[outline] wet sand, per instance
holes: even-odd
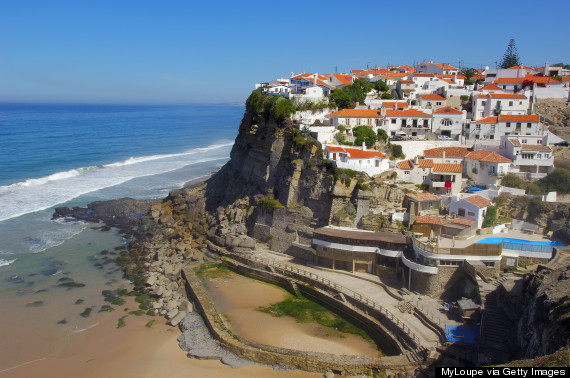
[[[178,329],[165,325],[164,318],[143,316],[139,317],[130,315],[125,319],[127,326],[116,329],[118,319],[126,313],[121,310],[117,310],[108,315],[100,324],[73,337],[70,345],[57,355],[2,372],[0,377],[20,377],[24,378],[37,377],[164,377],[291,377],[322,377],[322,374],[302,372],[297,370],[291,371],[276,371],[269,367],[261,366],[249,366],[238,369],[233,369],[216,361],[205,361],[189,359],[179,347],[176,340],[180,333]],[[149,329],[144,326],[152,318],[160,323]],[[135,308],[134,302],[129,302],[127,306]]]
[[[381,355],[374,344],[368,342],[358,335],[342,333],[332,328],[313,323],[298,323],[294,318],[286,316],[276,317],[255,310],[260,306],[265,306],[282,301],[288,292],[278,287],[232,273],[226,277],[204,281],[216,307],[225,319],[230,329],[239,336],[256,343],[297,350],[328,353],[340,355],[365,355],[371,357],[377,357]]]

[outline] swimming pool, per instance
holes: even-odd
[[[503,242],[510,243],[515,243],[532,245],[549,246],[563,246],[563,244],[557,242],[537,241],[531,241],[527,240],[517,239],[498,237],[487,237],[476,242],[476,244],[499,244]]]

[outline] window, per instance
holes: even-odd
[[[511,108],[514,104],[514,102],[513,101],[509,101],[509,106],[511,106]]]
[[[397,120],[395,119],[391,119],[391,123],[394,124],[396,124]]]
[[[481,130],[481,125],[480,124],[476,124],[475,130],[476,129],[477,131]]]
[[[537,158],[539,159],[543,157],[542,156],[541,154],[537,154]]]
[[[404,175],[405,174],[409,175],[410,173],[410,171],[404,171]]]
[[[451,121],[453,120],[448,119],[444,119],[440,121],[443,126],[451,126],[453,122]]]
[[[519,105],[522,105],[524,103],[521,101],[520,100]]]
[[[468,216],[475,216],[475,213],[473,212],[468,212],[468,214],[467,212]]]
[[[465,216],[465,209],[461,208],[459,208],[458,211],[458,215],[461,216]]]
[[[506,122],[506,126],[507,128],[511,126],[511,123],[510,122]]]
[[[516,128],[521,128],[521,123],[519,122],[516,123]]]
[[[423,175],[425,176],[422,176],[422,180],[425,181],[427,179],[427,175]]]
[[[486,101],[482,101],[482,106],[485,106],[486,105]]]
[[[527,128],[531,128],[532,126],[532,124],[531,123],[527,123]]]

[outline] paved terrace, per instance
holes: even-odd
[[[399,310],[399,306],[406,302],[411,302],[412,306],[417,307],[433,321],[439,324],[444,330],[446,324],[455,325],[462,325],[456,321],[447,317],[444,307],[431,297],[423,296],[405,291],[403,295],[399,294],[397,288],[385,288],[379,277],[371,274],[361,273],[352,273],[308,265],[301,265],[293,262],[293,257],[271,251],[258,244],[258,249],[253,253],[258,257],[282,263],[286,263],[297,268],[305,270],[351,290],[383,306],[403,322],[421,339],[420,344],[427,348],[435,347],[441,344],[439,337],[436,333],[426,326],[415,316],[410,313],[403,313]],[[386,291],[391,290],[396,296],[400,296],[403,300],[398,300]]]
[[[476,243],[478,241],[485,238],[499,237],[504,238],[519,239],[533,241],[546,241],[550,242],[551,240],[547,238],[540,234],[532,234],[526,233],[516,230],[510,230],[507,232],[502,232],[497,234],[479,235],[473,236],[467,239],[463,240],[455,240],[455,245],[452,247],[453,239],[440,237],[439,247],[442,248],[464,248]],[[420,238],[420,241],[427,241],[427,238]]]

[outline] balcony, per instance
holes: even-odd
[[[441,188],[439,187],[443,188],[445,186],[445,182],[433,181],[431,183],[431,187],[436,188]]]
[[[496,172],[488,171],[488,176],[492,176],[501,177],[505,176],[505,172],[501,171],[502,172]]]

